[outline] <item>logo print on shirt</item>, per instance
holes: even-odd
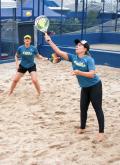
[[[30,56],[33,54],[30,52],[25,51],[24,50],[23,55]]]
[[[74,63],[76,65],[82,67],[86,67],[85,63],[83,62],[79,62],[75,60]]]

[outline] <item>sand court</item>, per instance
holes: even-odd
[[[90,106],[88,114],[87,129],[87,133],[80,135],[75,133],[79,125],[79,107],[80,91],[79,86],[75,77],[71,76],[70,71],[72,68],[70,63],[63,61],[57,64],[53,64],[47,61],[37,63],[38,75],[42,91],[39,98],[37,95],[28,73],[20,80],[13,94],[9,98],[7,94],[12,80],[15,73],[15,63],[1,64],[0,67],[1,72],[0,77],[0,165],[68,165],[79,165],[81,161],[83,165],[88,165],[88,161],[90,165],[101,165],[105,164],[118,165],[120,164],[120,102],[120,69],[106,66],[97,66],[97,70],[103,82],[103,108],[105,115],[105,130],[106,140],[101,143],[96,143],[94,140],[95,135],[98,131],[98,125],[95,113],[91,105]]]

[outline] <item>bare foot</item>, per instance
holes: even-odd
[[[41,90],[38,94],[39,97],[41,93]]]
[[[98,133],[96,136],[96,140],[99,142],[101,142],[105,139],[104,134],[105,133]]]
[[[12,92],[10,92],[9,91],[8,96],[11,96]]]
[[[85,129],[83,129],[79,128],[76,132],[77,134],[81,134],[85,133]]]
[[[41,93],[41,89],[39,92],[38,91],[36,96],[39,97]]]
[[[36,97],[40,97],[40,94],[42,93],[38,93],[37,92]]]

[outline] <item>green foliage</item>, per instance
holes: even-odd
[[[86,20],[86,28],[94,26],[98,24],[98,20],[97,17],[98,13],[99,12],[95,11],[92,10],[88,12]]]
[[[50,20],[50,26],[49,31],[53,31],[57,34],[61,33],[62,30],[62,33],[67,33],[76,31],[80,30],[80,20],[76,18],[71,18],[69,19],[63,19],[62,22],[59,20]]]
[[[63,33],[67,33],[76,32],[81,30],[81,20],[78,18],[70,18],[68,19],[64,19],[63,18],[62,23],[60,19],[56,20],[50,20],[50,26],[49,31],[53,31],[57,34],[60,34],[61,32]],[[95,26],[99,24],[97,17],[98,16],[98,12],[96,11],[90,10],[92,11],[88,11],[86,18],[84,21],[84,27],[88,28],[91,27]]]

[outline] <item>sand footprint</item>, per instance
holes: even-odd
[[[56,111],[55,114],[58,115],[65,115],[67,113],[60,111]]]
[[[55,144],[48,147],[51,149],[55,149],[53,148],[59,149],[67,147],[63,144]]]
[[[109,160],[108,159],[108,164],[111,164],[116,163],[116,165],[120,165],[120,156],[117,156],[113,158]]]
[[[84,136],[83,138],[83,136],[79,139],[82,140],[86,141],[90,140],[90,137],[88,136]]]
[[[107,141],[109,142],[104,142],[103,145],[104,148],[110,148],[114,146],[113,142],[111,142]]]
[[[48,152],[48,150],[44,150],[44,151],[39,152],[41,151],[35,151],[34,153],[36,157],[40,157],[46,155]]]

